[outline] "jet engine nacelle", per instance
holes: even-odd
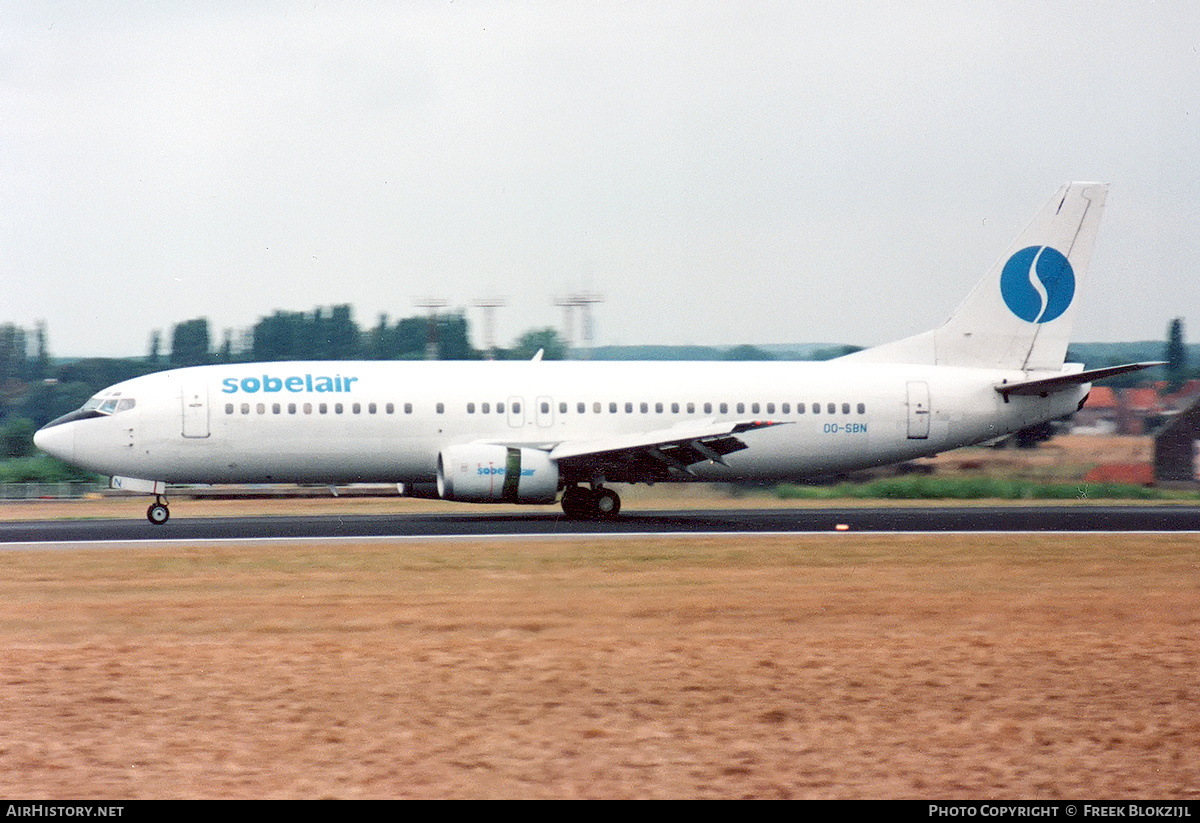
[[[554,503],[557,497],[559,476],[557,463],[551,460],[546,452],[537,449],[468,444],[446,448],[438,455],[437,484],[439,495],[446,500],[480,503]]]

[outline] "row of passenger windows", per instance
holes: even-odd
[[[354,415],[362,414],[365,410],[367,414],[374,415],[380,412],[380,405],[374,402],[363,404],[357,402],[352,404],[336,403],[330,404],[322,402],[317,404],[309,403],[276,403],[270,404],[270,413],[277,415],[284,413],[285,405],[287,414],[311,414],[315,411],[320,414],[329,414],[332,406],[333,414],[344,414],[347,410]],[[397,410],[396,403],[381,404],[383,413],[390,415],[395,414]],[[257,403],[252,407],[257,414],[266,414],[269,406],[264,403]],[[252,404],[243,402],[240,406],[240,413],[246,415],[251,414]],[[236,405],[228,402],[225,406],[225,413],[230,416],[236,412]],[[413,414],[413,403],[403,403],[402,407],[405,414]]]
[[[652,407],[654,413],[661,414],[669,410],[673,414],[696,414],[699,407],[706,414],[729,414],[731,407],[736,414],[745,414],[748,408],[750,414],[777,414],[792,414],[793,405],[789,402],[777,403],[718,403],[706,402],[702,404],[690,403],[639,402],[636,406],[639,413],[648,414]],[[821,414],[823,407],[826,414],[837,414],[840,407],[838,403],[795,403],[795,414],[805,414],[808,409],[814,414]],[[591,405],[591,413],[602,414],[606,406],[609,414],[618,414],[622,404],[610,401],[606,404],[595,400]],[[575,413],[582,414],[588,413],[588,403],[578,401],[575,405]],[[539,412],[544,415],[551,413],[550,401],[540,401]],[[635,411],[635,403],[626,401],[623,405],[624,413],[631,414]],[[840,403],[841,414],[851,414],[852,403]],[[567,414],[570,406],[567,402],[559,402],[558,414]],[[862,415],[866,413],[865,403],[857,403],[854,408],[857,414]],[[484,414],[490,413],[490,405],[485,402],[479,405],[479,411]],[[476,414],[476,403],[467,403],[466,408],[468,414]],[[497,404],[497,413],[503,413],[503,404]],[[519,408],[514,403],[514,411],[519,412]]]
[[[793,414],[793,403],[745,403],[687,403],[641,402],[635,405],[640,414],[649,414],[652,407],[655,414],[662,414],[668,410],[673,414],[695,414],[700,407],[704,414],[729,414],[731,409],[737,414],[762,414],[789,414]],[[331,404],[317,403],[272,403],[269,408],[271,414],[283,414],[286,404],[286,413],[323,414],[333,413],[338,415],[346,413],[374,415],[381,412],[381,405],[374,402],[345,404],[340,402]],[[795,403],[795,414],[805,414],[808,410],[813,414],[838,414],[839,403],[809,403]],[[268,413],[268,403],[240,403],[240,414],[247,415],[253,411],[261,415]],[[397,405],[390,402],[382,405],[382,413],[390,415],[397,413]],[[493,403],[483,402],[478,405],[479,414],[492,414]],[[591,413],[602,414],[606,405],[598,401],[591,403]],[[539,412],[544,415],[551,413],[550,401],[540,401]],[[608,402],[607,413],[618,414],[621,404],[615,402]],[[852,403],[844,402],[840,404],[840,413],[844,415],[851,414]],[[588,412],[588,404],[579,401],[575,406],[576,413],[583,414]],[[626,414],[634,414],[635,402],[624,402],[623,409]],[[498,402],[493,405],[497,414],[506,414],[506,403]],[[225,410],[226,415],[233,415],[238,409],[234,403],[226,403]],[[865,403],[855,403],[854,411],[861,416],[866,413]],[[565,401],[558,404],[558,414],[567,414],[570,407]],[[474,415],[477,411],[477,403],[466,403],[466,413]],[[510,403],[512,413],[521,414],[521,403],[516,401]],[[403,414],[413,414],[413,403],[403,403]],[[445,403],[438,402],[435,410],[439,414],[445,413]]]

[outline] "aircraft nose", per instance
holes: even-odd
[[[70,423],[56,425],[52,424],[35,432],[33,439],[37,448],[61,460],[71,462],[74,456],[75,444],[75,432],[76,426]]]

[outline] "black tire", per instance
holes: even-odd
[[[161,525],[166,523],[170,516],[168,507],[159,503],[155,503],[150,505],[147,511],[147,518],[149,522],[155,525]]]
[[[621,503],[619,495],[610,488],[600,488],[593,493],[592,508],[593,516],[604,519],[614,518],[620,513]]]
[[[593,507],[593,492],[585,487],[576,485],[567,487],[562,496],[561,505],[565,515],[572,519],[588,518]]]

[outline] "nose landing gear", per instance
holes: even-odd
[[[156,495],[156,502],[150,505],[147,511],[147,518],[149,522],[155,525],[160,525],[164,524],[168,521],[170,514],[167,501],[165,497],[161,495]]]

